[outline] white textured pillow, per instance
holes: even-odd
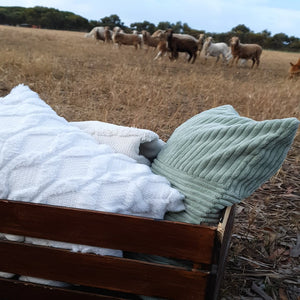
[[[71,124],[79,128],[92,136],[100,144],[106,144],[111,146],[116,152],[124,154],[134,159],[139,163],[143,163],[150,166],[151,162],[157,155],[165,143],[159,137],[155,132],[145,129],[131,127],[121,126],[109,123],[97,121],[84,121],[80,122],[71,122]]]

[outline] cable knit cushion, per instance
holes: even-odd
[[[249,118],[239,116],[232,106],[226,105],[205,111],[191,118],[176,129],[152,165],[152,170],[157,174],[163,175],[171,182],[173,186],[184,194],[186,210],[179,213],[169,213],[164,217],[169,220],[193,223],[207,223],[216,225],[219,221],[221,210],[225,207],[239,202],[250,195],[261,185],[277,172],[283,162],[292,143],[300,122],[295,118],[278,119],[261,121],[256,121]]]

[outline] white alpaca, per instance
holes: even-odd
[[[227,44],[223,42],[217,43],[213,43],[212,41],[212,37],[208,37],[205,41],[203,47],[203,48],[205,55],[205,61],[207,60],[208,56],[217,57],[216,62],[216,63],[219,61],[221,54],[223,62],[227,62],[231,59],[232,55],[231,54],[230,49]]]

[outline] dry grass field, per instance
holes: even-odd
[[[175,128],[188,119],[201,111],[224,104],[231,104],[241,115],[258,120],[291,117],[300,118],[300,77],[288,80],[289,61],[296,62],[300,54],[269,51],[263,50],[260,68],[251,70],[249,65],[241,67],[228,67],[221,64],[215,65],[215,58],[209,58],[205,64],[202,54],[193,65],[187,64],[181,55],[177,62],[172,62],[166,57],[154,62],[156,51],[136,50],[126,45],[120,49],[84,37],[84,33],[0,26],[0,96],[5,96],[12,88],[20,83],[27,84],[61,116],[70,121],[97,120],[123,125],[149,129],[158,133],[166,141]],[[235,225],[221,297],[225,299],[300,299],[300,263],[299,259],[300,235],[300,178],[300,136],[299,131],[294,144],[281,170],[249,198],[238,206]]]

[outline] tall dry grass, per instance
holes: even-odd
[[[137,50],[125,46],[120,49],[84,37],[84,33],[34,29],[0,26],[0,97],[8,94],[13,87],[21,83],[27,84],[61,116],[65,117],[68,121],[99,120],[124,125],[150,129],[158,133],[166,141],[175,128],[194,115],[204,110],[221,105],[230,104],[242,115],[259,120],[290,117],[300,118],[300,78],[288,80],[289,61],[298,61],[299,53],[287,53],[264,50],[261,59],[261,67],[251,70],[249,66],[233,68],[214,64],[216,58],[210,58],[205,65],[203,57],[198,57],[194,65],[187,64],[181,56],[177,62],[170,62],[166,56],[161,61],[153,61],[155,51]],[[251,295],[258,296],[257,292],[253,291],[253,285],[264,291],[274,299],[297,299],[297,290],[300,294],[299,282],[294,279],[299,275],[299,257],[293,258],[281,251],[289,251],[296,245],[299,229],[299,188],[300,136],[298,131],[297,143],[280,172],[269,182],[238,206],[233,239],[230,250],[222,294],[223,299],[249,299]]]
[[[203,57],[198,57],[194,65],[187,64],[182,56],[177,62],[170,62],[166,56],[160,61],[153,61],[156,52],[141,50],[135,51],[132,47],[124,46],[120,49],[84,37],[84,33],[0,26],[0,86],[1,96],[6,94],[19,83],[25,83],[38,93],[60,115],[70,121],[87,120],[100,120],[122,125],[134,126],[153,130],[166,140],[175,128],[190,117],[202,111],[219,105],[230,104],[242,115],[259,120],[273,118],[300,117],[300,101],[299,80],[287,80],[287,74],[290,61],[296,61],[300,54],[268,51],[263,51],[261,67],[257,70],[252,70],[248,67],[230,68],[221,64],[214,66],[215,58],[211,58],[205,65]]]

